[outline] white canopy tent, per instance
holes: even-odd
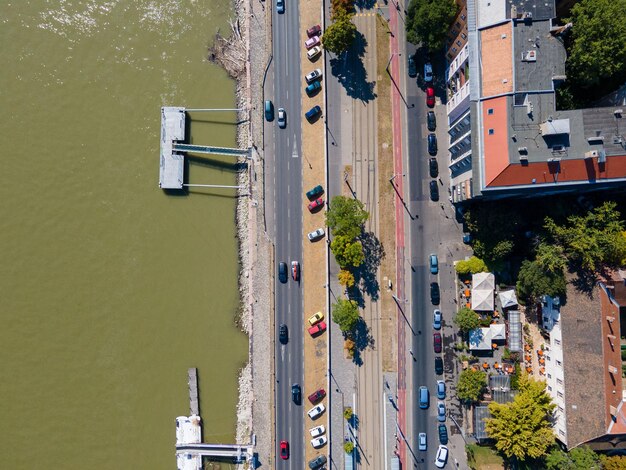
[[[495,276],[491,273],[477,273],[472,276],[472,284],[471,301],[472,309],[476,311],[490,311],[494,310],[494,298]]]
[[[506,308],[511,307],[519,305],[518,304],[515,292],[512,288],[511,290],[501,292],[498,294],[502,308]]]
[[[500,323],[501,324],[494,324],[490,325],[491,339],[494,341],[505,341],[506,339],[506,328],[504,324]]]
[[[469,340],[470,350],[492,350],[492,333],[490,328],[477,328],[469,332]]]

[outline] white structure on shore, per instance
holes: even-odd
[[[201,443],[201,418],[195,414],[189,417],[182,416],[176,418],[176,447],[188,444],[197,444]],[[196,453],[182,453],[177,452],[176,457],[178,470],[202,470],[202,456]]]

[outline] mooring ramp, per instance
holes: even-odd
[[[197,455],[207,457],[216,457],[228,459],[232,459],[237,462],[243,462],[251,459],[253,455],[253,445],[244,445],[212,444],[201,443],[197,444],[192,444],[176,445],[176,454]]]
[[[161,124],[160,157],[159,186],[164,189],[182,189],[184,177],[184,156],[174,150],[174,142],[184,140],[185,136],[185,108],[179,107],[161,107]]]
[[[249,149],[243,149],[226,147],[222,147],[198,145],[176,143],[172,146],[174,150],[180,152],[223,155],[234,156],[248,156],[250,152]]]
[[[189,400],[190,404],[190,415],[195,416],[200,416],[199,407],[198,389],[198,385],[197,368],[189,368],[188,371]]]

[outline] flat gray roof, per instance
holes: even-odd
[[[185,108],[175,107],[163,107],[161,110],[161,126],[159,186],[164,189],[180,189],[183,187],[184,171],[184,155],[174,152],[173,145],[174,141],[183,141],[185,138]]]
[[[507,18],[511,18],[511,6],[516,6],[518,14],[525,13],[532,13],[532,20],[537,20],[550,19],[556,17],[555,4],[555,0],[508,0],[509,7],[507,10]]]

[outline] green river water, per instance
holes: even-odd
[[[167,105],[207,108],[234,108],[234,85],[221,69],[206,62],[206,48],[218,28],[226,30],[232,7],[228,0],[7,0],[0,2],[0,138],[3,145],[0,184],[0,469],[174,469],[175,417],[188,414],[187,367],[199,368],[201,409],[207,441],[226,442],[234,440],[238,370],[247,359],[247,339],[234,324],[238,303],[235,227],[235,200],[230,192],[195,191],[183,196],[165,195],[158,187],[160,106]],[[193,115],[192,142],[233,147],[235,132],[230,116]],[[221,165],[196,160],[188,166],[191,183],[235,184],[235,171],[226,157]]]

